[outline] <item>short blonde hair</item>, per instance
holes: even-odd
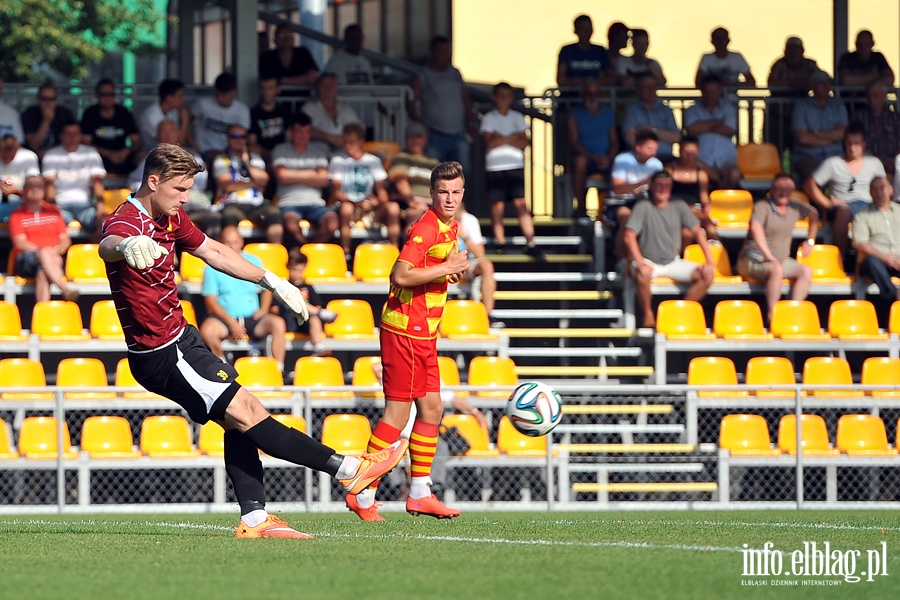
[[[176,178],[191,177],[204,170],[204,166],[198,163],[196,159],[190,152],[179,146],[171,144],[160,143],[155,146],[146,157],[142,179],[142,184],[147,182],[149,175],[154,174],[158,175],[161,182]]]

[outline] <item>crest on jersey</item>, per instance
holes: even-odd
[[[415,243],[419,244],[423,243],[423,239],[421,236],[417,235],[415,235],[412,241]]]

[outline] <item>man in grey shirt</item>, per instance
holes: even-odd
[[[656,328],[655,315],[652,310],[650,284],[655,277],[668,277],[675,281],[691,284],[684,296],[686,300],[700,301],[705,295],[714,277],[714,261],[707,243],[706,235],[699,222],[685,202],[679,199],[671,199],[673,180],[667,172],[661,171],[652,176],[649,183],[649,200],[637,202],[626,226],[624,242],[633,260],[632,271],[635,277],[638,301],[643,311],[643,327]],[[679,256],[682,243],[682,229],[689,229],[702,250],[707,264],[700,264],[683,259]]]
[[[870,188],[873,203],[858,213],[853,221],[853,243],[861,263],[860,273],[874,280],[879,289],[881,299],[886,303],[891,303],[897,299],[897,288],[891,280],[891,276],[900,276],[900,205],[892,203],[893,189],[886,177],[880,176],[872,180]]]

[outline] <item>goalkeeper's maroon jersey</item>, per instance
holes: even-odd
[[[129,351],[144,352],[158,348],[175,340],[186,325],[177,292],[174,268],[176,249],[190,251],[199,248],[206,240],[206,235],[196,228],[182,208],[172,217],[162,216],[154,220],[144,209],[129,198],[112,213],[103,224],[102,237],[113,235],[127,237],[147,235],[168,251],[168,255],[161,256],[150,268],[140,270],[129,267],[124,260],[105,263],[111,291]]]

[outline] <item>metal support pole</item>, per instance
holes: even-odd
[[[803,453],[802,442],[802,417],[801,394],[800,389],[798,386],[795,391],[796,445],[797,451],[796,455],[797,459],[796,468],[796,501],[798,510],[803,508],[804,494],[804,486],[802,457]]]

